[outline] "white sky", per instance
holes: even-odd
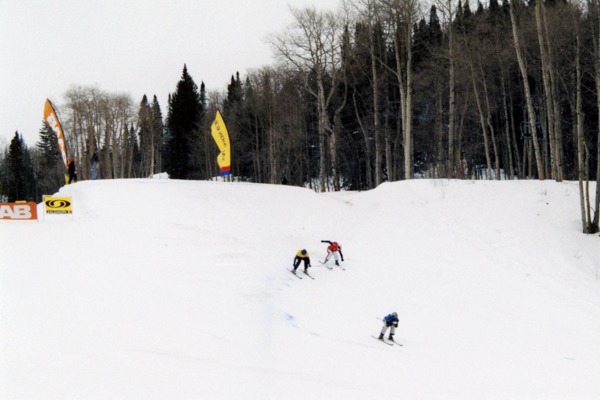
[[[44,103],[47,97],[60,106],[64,103],[63,95],[71,85],[96,85],[104,91],[130,93],[137,104],[145,93],[150,99],[156,94],[165,117],[168,93],[173,92],[185,62],[190,74],[199,86],[203,80],[208,91],[225,89],[232,75],[238,70],[243,77],[247,70],[274,64],[271,49],[264,39],[267,33],[279,31],[292,21],[288,6],[300,7],[314,4],[321,10],[336,9],[339,0],[263,0],[253,1],[231,0],[44,0],[0,0],[0,141],[10,142],[16,130],[22,135],[29,147],[37,142],[42,124]]]

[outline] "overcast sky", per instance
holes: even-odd
[[[208,90],[224,90],[237,70],[243,77],[247,70],[274,64],[271,48],[264,41],[268,33],[280,31],[292,21],[289,6],[300,7],[313,4],[320,10],[335,10],[339,4],[338,0],[69,0],[0,0],[0,141],[10,142],[17,130],[31,148],[39,138],[39,131],[42,126],[44,101],[48,98],[59,106],[64,103],[63,95],[71,85],[95,85],[107,92],[130,93],[137,104],[145,93],[150,99],[156,94],[165,117],[168,93],[173,92],[185,63],[190,74],[198,85],[203,81]]]

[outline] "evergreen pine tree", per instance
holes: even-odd
[[[201,82],[200,89],[200,109],[199,114],[200,118],[202,118],[205,110],[206,110],[207,106],[207,99],[206,90],[204,82]]]
[[[27,176],[31,165],[27,165],[27,160],[30,159],[27,154],[27,148],[21,136],[16,132],[14,137],[11,141],[7,157],[8,199],[9,202],[13,202],[19,200],[33,200],[30,196],[28,199],[28,187],[30,183]]]
[[[146,177],[145,171],[142,170],[142,153],[138,144],[138,142],[135,129],[132,122],[127,137],[127,145],[130,152],[130,167],[127,173],[127,177],[131,178],[134,177]]]
[[[167,161],[166,170],[173,179],[188,179],[193,176],[194,169],[198,167],[193,165],[191,159],[191,152],[194,147],[196,137],[199,130],[199,123],[202,112],[202,104],[200,95],[197,86],[190,75],[188,74],[186,65],[184,65],[182,76],[177,85],[175,92],[171,95],[167,120],[167,124],[170,130],[171,137],[168,142],[169,151],[167,154]]]
[[[38,186],[36,176],[36,161],[40,158],[36,156],[38,155],[32,154],[36,151],[30,151],[23,140],[24,152],[24,158],[25,172],[24,176],[25,180],[25,199],[28,201],[39,201],[40,195],[41,194],[38,189]]]
[[[430,46],[437,46],[441,45],[443,35],[439,18],[437,14],[437,8],[432,4],[430,11],[428,29],[428,42]]]
[[[0,202],[7,202],[8,187],[7,174],[7,155],[8,151],[2,147],[0,147]],[[0,146],[4,143],[0,142]]]
[[[151,107],[151,124],[155,145],[154,156],[153,160],[154,160],[152,173],[158,173],[162,172],[161,153],[158,152],[164,145],[165,138],[164,137],[164,128],[163,123],[162,112],[158,101],[156,95],[154,95],[153,100]]]
[[[237,72],[235,77],[232,75],[230,84],[227,87],[227,96],[224,103],[223,110],[224,115],[233,117],[235,115],[230,115],[232,112],[235,113],[237,108],[242,100],[243,95],[242,84],[240,79],[239,72]]]
[[[153,173],[152,168],[153,162],[154,148],[155,144],[153,140],[152,119],[151,109],[146,95],[144,94],[142,101],[141,101],[138,113],[138,124],[139,146],[141,154],[141,162],[142,174],[147,177]]]
[[[45,120],[39,132],[40,136],[39,140],[36,144],[40,154],[40,159],[36,174],[40,191],[44,194],[52,194],[58,191],[61,186],[64,185],[64,175],[65,171],[58,144],[55,133]]]
[[[242,154],[252,150],[249,148],[244,148],[247,142],[242,139],[243,131],[242,125],[243,123],[243,111],[244,107],[243,100],[243,90],[239,72],[237,72],[234,78],[233,74],[230,83],[227,87],[227,96],[223,104],[223,116],[226,120],[227,125],[231,142],[231,156],[232,166],[231,164],[232,173],[236,176],[246,176],[250,171],[245,168],[241,162]]]

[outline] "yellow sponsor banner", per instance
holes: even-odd
[[[72,206],[71,197],[60,197],[44,196],[45,213],[50,214],[72,214]]]
[[[230,142],[228,132],[224,121],[219,111],[217,109],[216,117],[211,126],[211,130],[212,136],[221,151],[217,159],[220,170],[220,176],[230,174],[231,165],[230,158]]]

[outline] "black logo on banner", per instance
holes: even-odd
[[[58,199],[60,200],[49,200],[45,202],[46,206],[50,208],[56,209],[69,207],[72,204],[68,201],[63,199]]]

